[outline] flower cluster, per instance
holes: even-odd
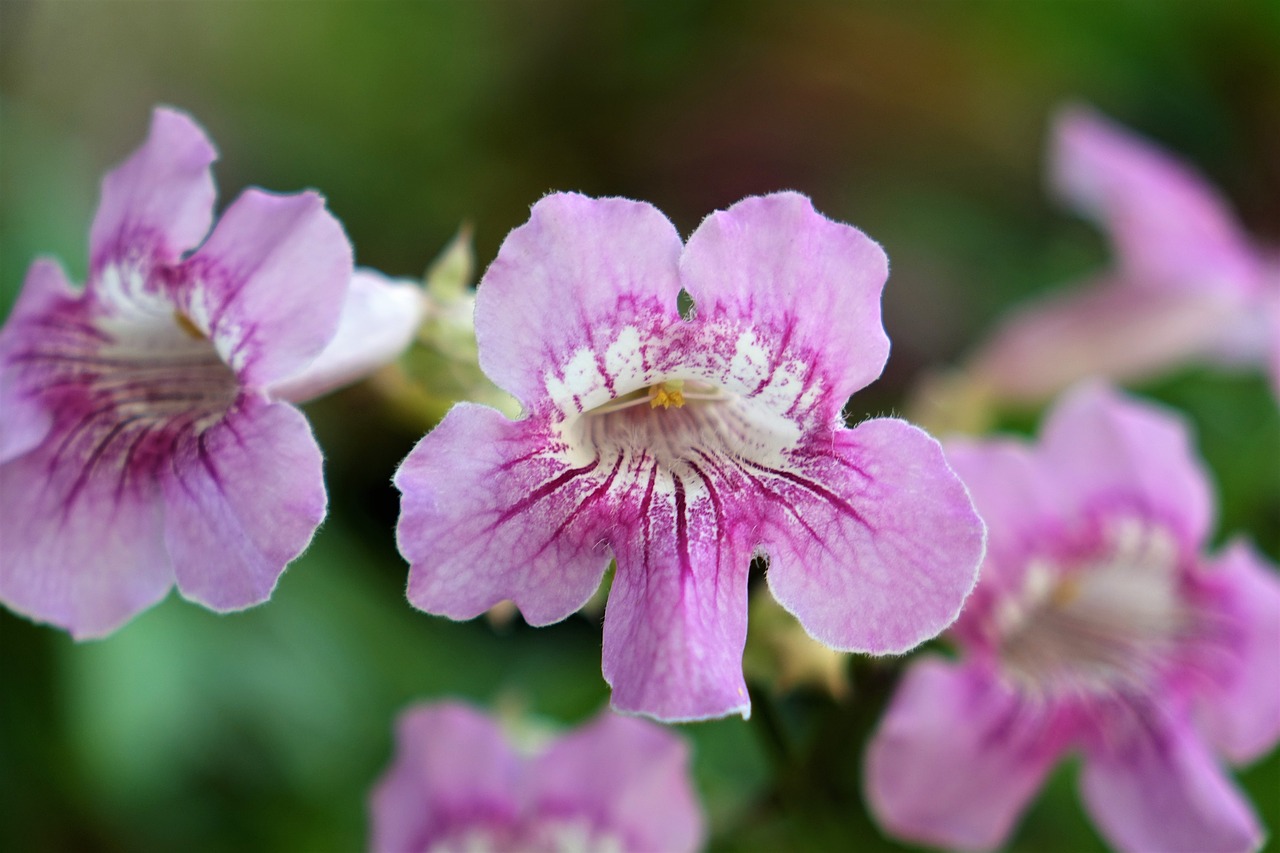
[[[963,380],[1004,401],[1039,402],[1058,396],[1035,443],[1010,438],[936,439],[892,416],[846,423],[846,401],[880,375],[890,352],[879,305],[889,265],[882,248],[854,227],[826,218],[795,191],[750,197],[708,216],[686,240],[648,203],[552,192],[507,237],[473,293],[468,242],[461,235],[422,287],[356,268],[347,236],[318,194],[247,190],[214,221],[213,145],[188,115],[159,107],[144,144],[106,177],[89,236],[90,266],[81,289],[52,260],[36,260],[0,336],[0,603],[80,638],[105,637],[170,590],[220,612],[267,600],[286,566],[307,546],[327,510],[321,451],[296,404],[395,363],[416,340],[418,353],[393,378],[402,388],[447,371],[437,388],[418,388],[421,411],[463,394],[521,407],[517,418],[473,401],[456,404],[412,449],[393,478],[402,498],[396,534],[414,607],[460,621],[512,604],[535,627],[560,621],[585,607],[613,565],[602,629],[602,667],[614,710],[674,723],[751,713],[744,667],[751,565],[757,564],[755,667],[779,684],[816,680],[841,702],[851,693],[842,652],[901,655],[943,632],[959,657],[923,656],[909,663],[865,754],[866,794],[885,830],[915,842],[968,849],[998,848],[1062,756],[1081,754],[1080,794],[1105,839],[1121,850],[1253,850],[1264,830],[1225,768],[1271,751],[1280,735],[1280,576],[1244,538],[1208,552],[1216,505],[1183,420],[1094,380],[1142,378],[1190,358],[1268,364],[1280,398],[1280,277],[1271,258],[1244,236],[1214,193],[1181,164],[1084,109],[1064,111],[1055,127],[1054,185],[1110,232],[1118,262],[1099,282],[1015,314],[976,355]],[[694,851],[706,835],[683,740],[655,723],[609,713],[535,750],[519,751],[491,718],[464,705],[439,701],[401,716],[396,758],[369,798],[374,851]]]

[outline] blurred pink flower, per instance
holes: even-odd
[[[510,233],[478,289],[476,321],[481,366],[493,381],[521,401],[525,415],[514,422],[489,408],[461,403],[414,449],[395,477],[403,496],[398,545],[412,565],[407,595],[417,607],[457,619],[471,618],[509,597],[535,626],[556,622],[580,608],[596,590],[612,555],[617,564],[604,621],[603,668],[615,708],[675,721],[750,712],[741,666],[746,633],[748,568],[755,553],[769,557],[768,583],[775,597],[819,640],[841,650],[904,652],[951,624],[974,581],[983,546],[983,526],[935,440],[902,420],[876,419],[847,430],[841,413],[848,396],[878,377],[889,352],[879,313],[887,262],[881,249],[857,229],[821,217],[803,195],[782,193],[747,199],[707,218],[684,245],[672,224],[656,208],[628,200],[552,194],[534,205],[530,221]],[[692,318],[682,317],[677,304],[682,289],[695,302]]]
[[[873,811],[888,833],[916,841],[966,850],[999,847],[1051,768],[1068,751],[1084,753],[1080,784],[1085,805],[1108,842],[1123,850],[1255,850],[1263,836],[1255,815],[1216,757],[1243,763],[1270,751],[1280,733],[1280,577],[1258,554],[1239,541],[1213,557],[1202,556],[1215,512],[1207,478],[1194,455],[1184,423],[1168,412],[1129,400],[1097,385],[1072,392],[1050,413],[1038,447],[1010,439],[949,443],[947,456],[967,483],[989,527],[988,550],[979,583],[951,634],[962,653],[959,662],[929,656],[911,664],[867,750],[866,787]]]
[[[417,705],[403,713],[398,721],[395,759],[370,795],[370,849],[376,853],[425,853],[429,851],[528,851],[534,853],[562,851],[679,852],[698,850],[704,837],[703,818],[690,777],[689,756],[684,742],[674,733],[647,721],[604,713],[591,722],[565,734],[530,756],[517,753],[494,720],[458,702]]]
[[[974,375],[1002,399],[1031,402],[1045,401],[1081,378],[1096,376],[1125,381],[1147,378],[1195,361],[1258,365],[1268,370],[1280,398],[1280,265],[1243,235],[1224,200],[1188,166],[1087,109],[1068,107],[1057,115],[1052,133],[1051,177],[1054,187],[1072,205],[1107,231],[1116,255],[1116,266],[1093,283],[1047,297],[1018,310],[1005,320],[971,362]]]
[[[403,348],[421,316],[420,288],[392,284],[373,272],[353,273],[350,245],[341,227],[315,192],[280,196],[250,188],[226,211],[211,234],[215,191],[210,166],[217,154],[203,132],[185,113],[156,108],[147,142],[105,178],[90,236],[91,266],[85,289],[74,289],[57,263],[43,258],[32,265],[17,303],[0,333],[0,601],[18,612],[65,628],[78,638],[103,636],[164,596],[175,580],[182,595],[219,611],[243,608],[268,598],[285,565],[307,545],[326,508],[320,452],[303,415],[279,398],[297,399],[339,385]]]

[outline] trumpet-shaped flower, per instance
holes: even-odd
[[[417,706],[404,712],[398,721],[396,758],[370,795],[370,849],[376,853],[426,853],[430,851],[530,851],[536,853],[607,851],[614,853],[697,850],[704,834],[701,811],[690,780],[688,750],[680,737],[652,723],[605,713],[528,755],[516,751],[494,720],[462,704],[443,702]]]
[[[877,377],[889,352],[878,305],[887,270],[884,253],[860,231],[818,215],[802,195],[755,196],[708,217],[684,246],[672,223],[647,203],[555,193],[535,204],[529,222],[510,233],[478,288],[476,323],[481,366],[495,383],[521,401],[525,414],[515,422],[486,407],[461,403],[414,449],[395,477],[403,496],[398,545],[411,564],[408,598],[425,611],[465,620],[511,598],[532,625],[552,624],[580,608],[595,591],[611,558],[617,565],[604,619],[603,668],[616,708],[669,720],[705,718],[750,710],[741,668],[747,618],[747,575],[753,555],[767,556],[769,588],[812,635],[835,648],[885,653],[906,651],[950,624],[972,585],[983,548],[983,526],[933,438],[899,419],[874,419],[848,430],[840,413],[849,395]],[[696,306],[685,316],[677,307],[683,290]]]
[[[84,290],[73,288],[55,261],[36,260],[0,336],[0,600],[19,613],[66,628],[78,638],[103,636],[164,596],[175,581],[183,596],[224,612],[267,599],[285,565],[307,545],[326,508],[320,453],[303,415],[282,399],[299,399],[346,382],[407,343],[421,311],[417,289],[352,269],[351,248],[341,227],[314,192],[280,196],[249,189],[225,212],[212,232],[214,148],[189,116],[157,108],[146,143],[106,177],[90,236],[91,266]]]
[[[1099,386],[1084,386],[1051,411],[1038,447],[1000,439],[948,445],[948,457],[969,486],[989,529],[988,549],[979,584],[951,634],[962,653],[958,662],[926,657],[910,666],[867,750],[866,785],[871,808],[887,831],[905,838],[949,848],[989,849],[1000,845],[1052,766],[1068,751],[1082,752],[1081,796],[1103,835],[1119,850],[1243,851],[1257,848],[1262,834],[1250,807],[1219,761],[1244,762],[1268,752],[1280,735],[1280,577],[1242,541],[1211,557],[1201,555],[1214,515],[1209,486],[1179,419],[1154,407],[1129,401]]]
[[[1193,169],[1090,111],[1073,107],[1062,112],[1054,123],[1051,168],[1052,183],[1069,203],[1106,229],[1117,257],[1116,267],[1093,283],[1052,296],[1013,314],[973,359],[974,374],[1003,399],[1034,401],[1047,399],[1080,379],[1093,375],[1126,381],[1145,378],[1193,361],[1255,364],[1269,370],[1276,393],[1280,398],[1280,266],[1242,232],[1224,200]]]

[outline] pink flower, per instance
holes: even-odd
[[[157,108],[146,143],[106,177],[90,236],[91,266],[84,290],[73,289],[56,261],[36,260],[0,336],[0,600],[16,611],[65,628],[78,638],[103,636],[163,597],[175,581],[183,596],[223,612],[265,601],[287,563],[307,545],[326,508],[321,455],[303,415],[280,398],[298,399],[341,384],[406,345],[421,314],[419,290],[368,272],[353,274],[350,244],[318,194],[274,195],[250,188],[226,211],[212,233],[214,149],[199,127],[183,113]]]
[[[948,456],[969,487],[989,527],[988,549],[979,584],[951,634],[961,651],[959,662],[928,656],[911,665],[868,749],[865,786],[874,812],[887,831],[904,838],[945,847],[986,850],[1000,845],[1050,769],[1067,752],[1082,752],[1081,793],[1086,807],[1110,844],[1125,850],[1243,851],[1257,848],[1263,835],[1248,803],[1221,767],[1221,759],[1243,763],[1270,751],[1280,733],[1280,577],[1241,541],[1213,557],[1203,556],[1214,510],[1207,479],[1193,453],[1186,428],[1174,415],[1095,386],[1073,392],[1050,413],[1038,447],[1010,439],[948,445]]]
[[[411,564],[410,602],[429,612],[466,620],[509,597],[535,626],[559,621],[582,606],[595,591],[611,558],[617,565],[604,622],[603,668],[615,708],[671,720],[708,718],[750,710],[742,672],[749,563],[757,553],[769,558],[768,582],[774,595],[818,639],[836,648],[884,653],[906,651],[950,624],[974,581],[983,546],[983,526],[933,438],[903,421],[877,418],[847,430],[840,412],[849,396],[879,375],[889,350],[880,319],[880,295],[888,268],[883,251],[857,229],[825,219],[799,194],[752,197],[707,218],[684,246],[673,225],[651,205],[554,193],[534,205],[530,221],[509,234],[479,287],[475,317],[481,367],[495,383],[521,401],[525,414],[515,422],[486,407],[460,404],[412,451],[395,478],[403,496],[398,545]],[[683,290],[697,306],[687,318],[677,308]]]
[[[1106,229],[1117,257],[1116,267],[1093,283],[1032,304],[1009,317],[974,358],[974,370],[1001,398],[1033,402],[1048,399],[1081,378],[1098,375],[1117,380],[1141,380],[1195,361],[1256,364],[1267,368],[1280,398],[1280,267],[1241,231],[1226,202],[1188,166],[1091,111],[1075,108],[1062,111],[1054,124],[1051,163],[1052,183],[1068,202]]]
[[[370,849],[376,853],[425,853],[429,851],[618,851],[681,853],[699,848],[704,834],[702,815],[690,780],[688,751],[680,738],[653,723],[604,713],[593,721],[552,741],[532,756],[518,754],[491,719],[463,704],[445,702],[415,706],[402,714],[397,725],[397,755],[370,796]]]

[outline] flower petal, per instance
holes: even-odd
[[[592,817],[596,826],[624,840],[624,849],[675,852],[699,850],[705,832],[698,800],[690,782],[689,751],[683,740],[670,731],[642,720],[605,713],[594,721],[561,737],[533,764],[533,814],[551,814],[580,811]]]
[[[460,703],[442,702],[412,707],[401,714],[397,723],[395,759],[370,794],[370,849],[376,853],[397,853],[429,849],[431,843],[450,831],[476,821],[485,824],[512,824],[520,818],[521,806],[518,796],[521,765],[497,724],[484,715]]]
[[[1102,224],[1115,242],[1123,267],[1136,284],[1219,292],[1248,293],[1260,287],[1260,266],[1222,198],[1188,166],[1089,109],[1073,108],[1062,111],[1055,122],[1051,169],[1053,182],[1069,201]]]
[[[1084,761],[1080,778],[1081,795],[1091,815],[1110,844],[1122,850],[1198,853],[1205,851],[1256,851],[1262,842],[1262,831],[1246,799],[1221,769],[1192,728],[1166,719],[1149,719],[1146,726],[1135,727],[1133,735],[1110,747],[1091,750]]]
[[[51,259],[38,259],[30,267],[17,301],[0,331],[0,463],[13,459],[37,446],[47,435],[53,423],[52,415],[41,398],[39,379],[28,378],[23,365],[12,360],[15,354],[61,335],[95,335],[83,321],[84,306],[72,288],[59,264]]]
[[[1059,489],[1061,518],[1089,518],[1104,503],[1109,514],[1128,512],[1167,526],[1188,553],[1196,553],[1207,537],[1213,521],[1214,507],[1207,474],[1192,446],[1189,427],[1179,415],[1153,404],[1138,402],[1100,384],[1086,384],[1068,393],[1051,411],[1042,430],[1043,459]]]
[[[880,297],[888,272],[888,260],[879,246],[854,227],[829,220],[816,212],[807,198],[791,191],[746,199],[707,217],[690,238],[680,263],[681,282],[695,302],[697,319],[709,322],[721,320],[759,330],[779,343],[777,352],[768,354],[775,367],[790,357],[813,366],[823,378],[824,421],[838,416],[849,396],[878,377],[888,357],[889,344],[881,322]]]
[[[482,368],[492,381],[529,409],[550,398],[567,412],[573,395],[584,396],[600,383],[612,381],[605,356],[617,333],[630,326],[640,330],[639,340],[656,340],[665,328],[679,323],[677,265],[682,243],[670,220],[650,205],[619,198],[594,199],[571,193],[554,193],[534,204],[529,221],[508,234],[477,290],[476,331]],[[548,372],[551,365],[562,371],[561,377]],[[548,389],[548,380],[555,382],[556,390]],[[635,389],[625,387],[612,397]]]
[[[305,548],[325,514],[326,496],[323,482],[321,454],[304,417],[290,405],[243,398],[220,423],[175,450],[170,470],[159,472],[166,503],[165,540],[173,559],[179,589],[184,596],[218,611],[238,610],[267,600],[285,566]]]
[[[1228,337],[1241,310],[1240,302],[1228,294],[1198,291],[1146,289],[1126,286],[1118,281],[1104,281],[1044,298],[1008,315],[974,357],[971,371],[1002,400],[1032,404],[1048,400],[1080,380],[1096,376],[1117,381],[1136,381],[1200,358],[1210,357],[1224,337]]]
[[[19,613],[66,629],[77,639],[103,637],[163,598],[174,581],[169,558],[164,546],[162,512],[152,482],[123,475],[115,463],[73,465],[60,458],[60,435],[55,433],[39,448],[0,466],[0,601]]]
[[[950,849],[983,850],[1001,846],[1063,749],[1063,733],[988,674],[928,657],[916,661],[907,671],[867,748],[864,770],[866,795],[873,814],[889,835]]]
[[[250,188],[225,211],[207,242],[182,268],[192,281],[174,294],[190,320],[215,343],[220,354],[247,387],[262,388],[299,372],[316,358],[335,335],[353,273],[352,250],[340,224],[325,208],[323,197],[313,192],[279,196]]]
[[[1228,644],[1232,666],[1226,667],[1216,658],[1206,668],[1218,681],[1201,703],[1197,717],[1210,742],[1233,762],[1244,763],[1259,758],[1272,748],[1280,737],[1280,622],[1280,576],[1275,568],[1244,540],[1236,540],[1198,578],[1212,597]]]
[[[771,563],[766,579],[777,600],[798,618],[812,636],[837,649],[882,654],[906,651],[952,624],[975,581],[984,546],[984,528],[959,478],[948,467],[938,443],[916,427],[895,419],[874,419],[850,431],[841,429],[827,447],[812,447],[807,458],[797,456],[795,470],[759,468],[760,482],[770,514],[763,530],[763,548]]]
[[[504,599],[512,599],[530,624],[543,625],[558,621],[580,608],[599,586],[609,559],[600,539],[603,483],[616,479],[597,463],[573,468],[555,456],[546,426],[530,421],[512,421],[488,407],[464,403],[454,407],[443,421],[420,441],[399,468],[394,481],[402,493],[402,508],[397,530],[399,550],[411,564],[407,597],[418,608],[455,619],[471,619]]]
[[[196,246],[210,230],[216,193],[210,167],[218,155],[200,127],[188,115],[169,108],[155,108],[147,141],[124,162],[106,175],[103,181],[101,199],[90,231],[90,247],[93,269],[118,260],[144,244],[158,261],[175,263],[181,254]]]
[[[390,279],[375,271],[360,269],[355,272],[349,287],[336,334],[318,357],[301,372],[270,387],[269,394],[272,398],[301,402],[321,395],[357,380],[394,359],[409,345],[422,322],[426,308],[426,298],[422,287],[417,282]]]
[[[750,705],[742,670],[747,624],[747,580],[751,553],[748,541],[756,516],[740,485],[720,480],[712,471],[699,468],[690,476],[661,470],[654,464],[643,485],[630,494],[622,522],[607,536],[618,562],[607,605],[604,625],[603,674],[613,689],[611,704],[617,711],[646,714],[667,722],[714,718],[736,713],[749,716]]]

